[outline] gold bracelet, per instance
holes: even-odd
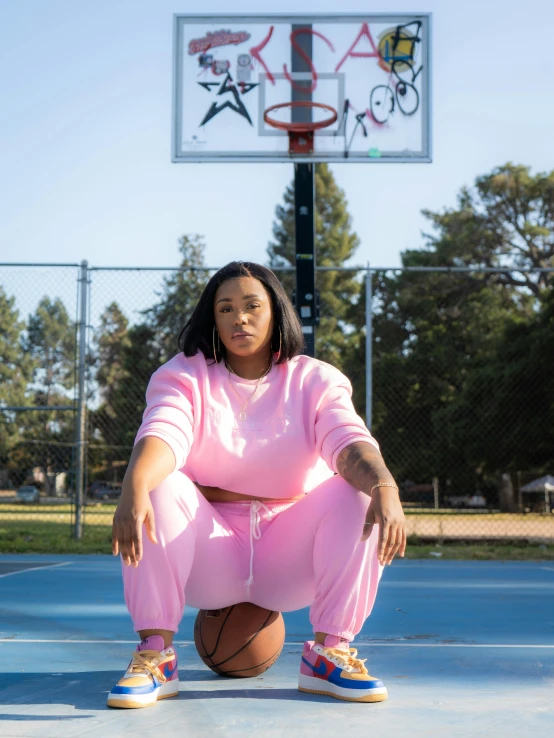
[[[394,487],[398,492],[398,487],[396,484],[392,483],[378,483],[374,485],[373,486],[370,491],[370,494],[372,494],[373,490],[376,488],[385,486],[390,487]]]

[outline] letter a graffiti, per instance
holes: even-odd
[[[367,23],[364,23],[358,35],[353,43],[340,62],[335,69],[335,72],[338,72],[340,68],[348,57],[361,58],[375,58],[380,59],[379,51],[376,47]],[[369,42],[374,52],[356,52],[354,49],[362,37],[365,37]]]

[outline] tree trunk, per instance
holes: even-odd
[[[515,512],[516,508],[514,489],[511,477],[509,473],[503,473],[501,479],[499,494],[499,504],[501,512]]]

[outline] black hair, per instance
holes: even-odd
[[[179,347],[187,357],[194,356],[199,349],[207,359],[214,359],[213,330],[215,326],[214,309],[215,294],[220,285],[229,280],[244,277],[251,277],[260,281],[268,292],[271,302],[273,318],[273,332],[271,340],[271,351],[277,354],[281,340],[281,351],[277,364],[283,363],[302,352],[305,346],[301,323],[290,299],[273,271],[259,264],[248,262],[233,261],[222,268],[212,276],[206,285],[192,314],[179,335]],[[225,354],[225,348],[221,342],[216,341],[216,359],[218,363]]]

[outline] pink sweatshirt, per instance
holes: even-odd
[[[193,357],[175,356],[152,375],[146,394],[147,406],[135,442],[146,436],[157,436],[169,445],[175,456],[175,470],[180,470],[193,481],[247,495],[271,498],[288,498],[307,492],[335,473],[338,455],[349,444],[360,441],[368,442],[379,448],[362,420],[356,413],[351,401],[352,390],[350,382],[342,373],[330,365],[302,354],[281,365],[275,365],[261,382],[255,395],[245,408],[246,420],[237,419],[246,398],[253,394],[257,380],[248,380],[229,373],[222,362],[216,364],[199,352]]]

